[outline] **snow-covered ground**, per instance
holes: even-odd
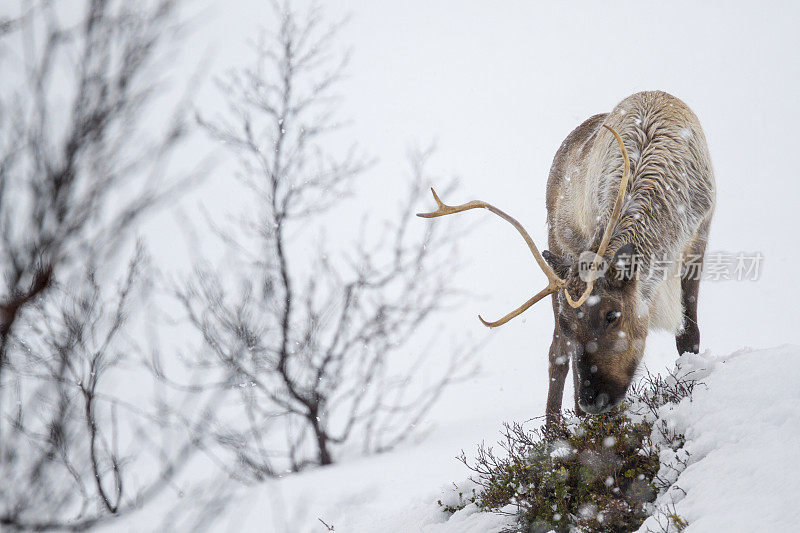
[[[689,522],[688,532],[710,532],[797,531],[800,526],[800,407],[800,346],[784,346],[776,348],[738,351],[726,356],[684,354],[678,361],[679,375],[688,375],[700,381],[690,398],[662,409],[661,417],[686,437],[687,464],[675,481],[674,488],[656,502],[661,506],[674,503],[676,513]],[[403,450],[294,476],[261,486],[230,509],[228,527],[243,531],[326,531],[319,519],[343,532],[448,532],[455,533],[500,531],[511,523],[507,517],[477,512],[471,506],[447,519],[437,503],[455,482],[462,482],[466,475],[463,465],[451,458],[459,446],[459,423],[450,428],[440,428],[437,438]],[[640,531],[660,529],[654,521],[647,521]]]
[[[678,362],[683,372],[696,371],[692,376],[704,383],[694,389],[691,401],[685,399],[672,411],[662,413],[662,417],[687,438],[683,451],[688,452],[687,467],[679,475],[672,490],[662,498],[661,503],[674,502],[677,513],[689,522],[688,532],[719,531],[798,531],[800,527],[800,389],[800,348],[795,345],[762,350],[742,350],[725,357],[684,355]],[[642,526],[658,530],[651,519]]]

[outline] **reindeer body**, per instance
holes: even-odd
[[[679,352],[698,350],[699,338],[696,315],[698,276],[697,268],[681,277],[686,257],[701,263],[714,206],[715,188],[710,158],[704,134],[696,116],[682,101],[664,92],[650,91],[637,93],[620,102],[611,113],[595,115],[571,132],[557,152],[548,178],[546,203],[549,231],[549,256],[557,256],[568,262],[575,262],[583,251],[596,249],[615,202],[622,173],[622,156],[613,135],[603,124],[617,130],[630,156],[630,179],[619,217],[615,223],[604,259],[611,260],[623,245],[633,246],[637,257],[637,282],[628,299],[642,320],[637,325],[639,335],[630,335],[634,342],[643,342],[647,330],[659,328],[675,333]],[[548,416],[560,412],[563,383],[567,370],[564,360],[567,351],[557,315],[564,311],[563,293],[553,294],[556,329],[551,350],[551,389],[548,398]],[[620,377],[631,373],[638,363],[621,357],[616,372]],[[571,276],[565,285],[573,294],[581,292],[582,284],[578,276]],[[581,377],[571,353],[576,379],[576,405]],[[643,353],[644,345],[631,352]]]
[[[547,183],[547,206],[550,249],[540,253],[527,231],[517,220],[491,204],[477,200],[454,206],[444,204],[433,190],[438,209],[417,216],[434,218],[476,209],[486,209],[515,226],[548,279],[548,285],[512,312],[493,322],[481,320],[486,327],[499,327],[551,294],[556,324],[550,349],[550,382],[547,405],[548,423],[560,414],[565,379],[571,360],[575,382],[576,409],[593,414],[606,412],[622,401],[643,355],[648,332],[657,327],[675,333],[678,352],[698,352],[697,301],[700,271],[714,205],[714,180],[706,140],[697,118],[682,101],[662,91],[636,93],[619,103],[611,113],[592,116],[572,132],[557,151]]]

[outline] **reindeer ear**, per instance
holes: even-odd
[[[552,253],[548,250],[543,250],[542,255],[543,257],[559,277],[563,279],[566,278],[567,274],[572,263],[569,259]]]
[[[619,248],[612,259],[608,274],[613,282],[626,282],[631,280],[635,276],[638,266],[636,248],[633,243],[626,243]]]

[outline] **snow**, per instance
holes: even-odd
[[[800,442],[800,348],[794,345],[763,350],[743,350],[722,358],[684,355],[678,362],[684,372],[693,371],[703,384],[696,387],[691,400],[686,399],[672,411],[662,413],[662,418],[674,424],[674,430],[685,435],[687,439],[684,449],[689,455],[686,467],[674,483],[683,490],[673,489],[658,502],[665,505],[674,499],[676,512],[690,523],[687,532],[716,531],[796,531],[800,522]],[[656,529],[652,519],[639,530]]]
[[[663,408],[659,415],[675,432],[684,434],[687,442],[677,456],[668,450],[662,454],[662,462],[673,463],[674,488],[658,498],[657,507],[670,506],[689,523],[688,533],[711,531],[796,531],[800,517],[800,419],[800,346],[784,346],[770,349],[741,350],[725,356],[685,354],[676,361],[677,374],[699,380],[691,398]],[[480,512],[472,504],[448,518],[436,501],[449,505],[458,504],[458,491],[468,496],[475,485],[465,480],[466,468],[453,458],[472,431],[455,424],[435,431],[437,437],[397,451],[281,479],[254,489],[250,496],[229,509],[230,525],[241,531],[263,531],[266,523],[274,531],[325,531],[318,519],[334,526],[336,532],[433,532],[437,533],[498,532],[514,523],[509,516]],[[648,520],[639,531],[659,530],[654,518]],[[571,453],[566,447],[552,453]],[[475,450],[465,445],[468,457]],[[497,433],[486,433],[487,440]]]
[[[485,532],[500,531],[513,522],[506,516],[479,512],[473,504],[449,518],[436,501],[452,505],[458,503],[457,491],[470,494],[475,485],[466,481],[455,487],[452,480],[464,478],[463,466],[453,457],[459,448],[433,441],[425,443],[403,450],[358,460],[288,477],[256,487],[248,497],[229,509],[228,520],[222,521],[234,530],[245,532],[261,532],[267,526],[270,531],[284,532],[309,531],[324,531],[319,518],[334,527],[335,531],[370,532]]]

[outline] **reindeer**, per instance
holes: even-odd
[[[698,352],[700,338],[697,315],[699,281],[715,200],[715,184],[706,140],[698,119],[684,102],[662,91],[635,93],[618,104],[612,112],[592,116],[570,133],[557,151],[548,177],[546,199],[549,250],[540,253],[529,234],[515,218],[487,203],[477,200],[453,207],[443,203],[432,188],[438,210],[417,215],[429,219],[478,208],[486,209],[511,223],[522,236],[548,280],[547,286],[512,312],[492,323],[478,317],[490,329],[504,324],[551,294],[555,323],[549,354],[549,386],[546,412],[548,426],[560,415],[564,384],[571,360],[575,393],[575,411],[593,414],[608,412],[622,401],[644,353],[648,331],[659,328],[675,334],[678,353]]]

